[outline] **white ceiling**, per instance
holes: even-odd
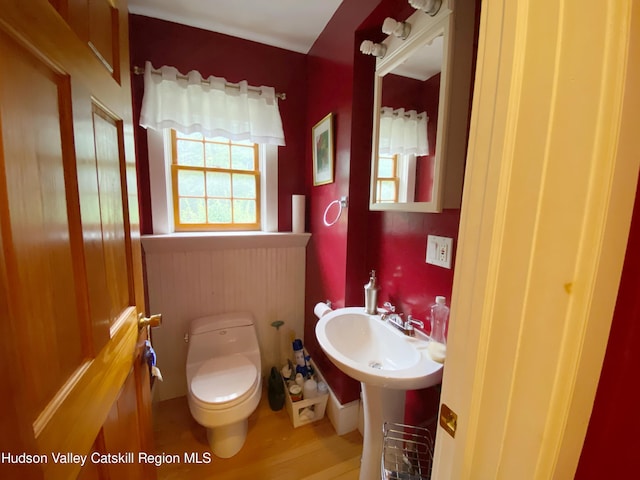
[[[129,0],[130,13],[166,20],[233,36],[289,50],[306,54],[343,0]]]

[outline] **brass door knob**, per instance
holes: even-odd
[[[138,318],[138,327],[143,328],[148,326],[154,328],[152,327],[157,327],[161,325],[162,321],[162,314],[154,314],[149,317],[145,317],[143,313],[139,313]]]

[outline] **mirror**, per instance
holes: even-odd
[[[405,40],[391,35],[382,43],[386,45],[386,54],[376,62],[370,204],[370,210],[383,210],[439,212],[444,208],[460,208],[468,129],[475,9],[456,18],[455,31],[450,1],[444,0],[438,13],[433,17],[421,11],[416,12],[406,20],[411,26],[411,32]],[[467,0],[455,3],[473,5],[476,0]],[[458,43],[453,45],[454,36]]]

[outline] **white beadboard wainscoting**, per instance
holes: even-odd
[[[249,311],[254,315],[262,357],[262,373],[265,377],[273,366],[280,365],[281,360],[291,356],[291,337],[303,338],[304,322],[306,245],[311,234],[272,233],[233,234],[201,234],[143,235],[142,242],[145,258],[149,313],[160,313],[164,316],[162,326],[152,330],[153,344],[164,380],[156,383],[154,398],[158,401],[185,395],[187,391],[185,367],[187,350],[185,339],[191,320],[207,315],[238,311]],[[277,319],[285,322],[279,332],[270,324]]]

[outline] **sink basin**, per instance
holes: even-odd
[[[320,346],[333,363],[345,373],[354,379],[372,386],[404,390],[425,388],[441,382],[443,365],[432,360],[427,350],[428,342],[427,336],[416,330],[416,337],[409,337],[391,325],[382,321],[379,315],[367,315],[362,307],[348,307],[335,310],[323,316],[316,325],[316,335]]]

